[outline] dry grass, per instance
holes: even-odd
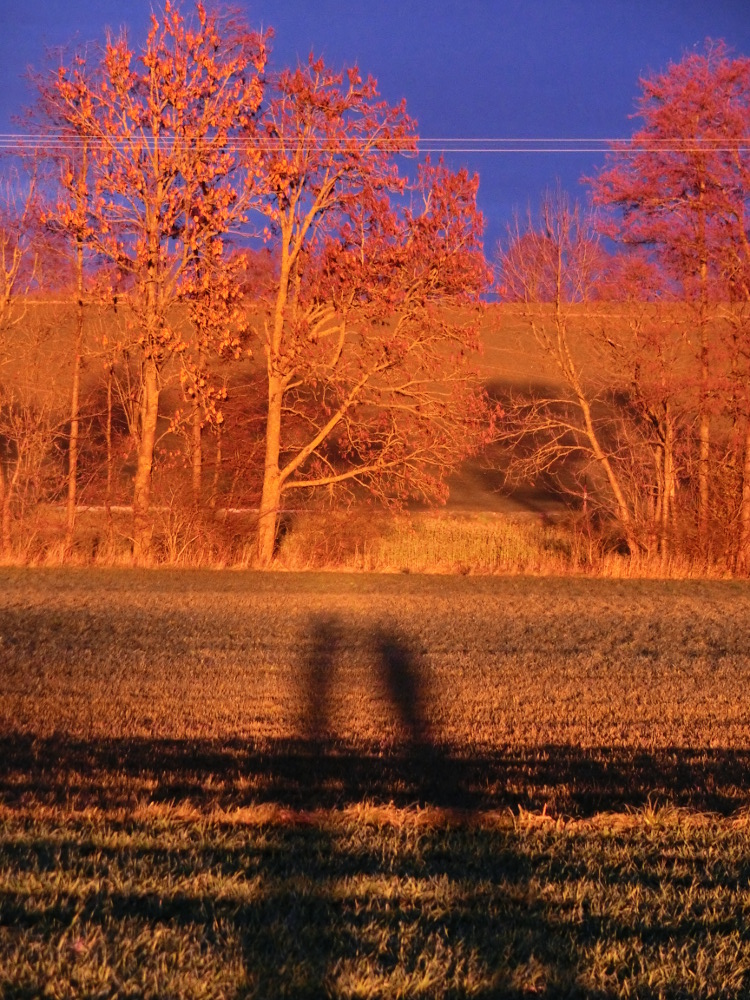
[[[573,532],[541,518],[514,519],[490,514],[458,515],[427,513],[412,515],[377,515],[370,511],[366,514],[355,512],[346,517],[326,515],[302,515],[293,520],[291,532],[282,540],[278,560],[280,565],[291,569],[336,568],[373,572],[454,573],[462,574],[529,573],[561,574],[590,570],[593,563]]]
[[[747,995],[750,945],[742,920],[750,905],[747,883],[747,833],[709,823],[690,829],[670,814],[632,828],[549,829],[544,826],[427,827],[408,818],[398,825],[367,822],[345,815],[310,823],[241,824],[160,816],[122,824],[84,815],[58,822],[14,817],[0,823],[2,914],[7,927],[0,943],[0,977],[5,996],[77,996],[338,997],[663,997]]]
[[[415,689],[433,744],[477,750],[511,746],[750,748],[750,712],[745,695],[748,679],[750,588],[742,582],[604,581],[528,578],[170,571],[10,570],[0,570],[0,618],[4,663],[0,684],[0,721],[3,731],[46,738],[58,731],[75,738],[292,739],[299,736],[316,648],[316,623],[322,615],[333,620],[340,649],[329,691],[332,737],[371,745],[396,738],[392,694],[382,676],[374,635],[385,626],[408,647]]]
[[[736,582],[611,581],[445,576],[14,570],[0,570],[0,992],[3,996],[422,997],[733,997],[750,995],[750,712],[746,695],[750,678],[750,586]]]
[[[303,514],[293,522],[292,530],[282,543],[277,564],[284,569],[336,569],[390,572],[564,576],[584,576],[602,579],[725,580],[734,575],[726,553],[707,560],[696,552],[674,550],[665,560],[655,548],[625,553],[620,534],[602,525],[594,528],[580,512],[562,509],[540,512],[453,511],[447,510],[420,511],[407,515],[384,514],[344,518],[328,515]]]
[[[581,518],[528,514],[507,515],[484,511],[457,513],[441,510],[397,513],[357,506],[347,510],[302,510],[284,515],[274,568],[293,571],[330,570],[350,572],[573,576],[624,579],[722,579],[731,575],[726,567],[718,563],[706,566],[704,560],[672,557],[665,565],[657,554],[622,555],[610,541],[592,531]],[[184,569],[249,569],[254,561],[255,512],[197,511],[189,504],[159,506],[154,513],[154,566]],[[78,515],[76,540],[71,552],[65,548],[63,508],[40,508],[26,525],[28,532],[5,561],[6,566],[106,568],[131,566],[131,513],[117,508],[109,526],[103,509],[84,510]]]

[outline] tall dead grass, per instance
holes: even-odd
[[[537,515],[515,517],[489,514],[463,515],[431,512],[411,515],[378,515],[357,513],[299,514],[281,540],[276,565],[289,570],[322,569],[373,572],[571,576],[579,575],[620,579],[634,578],[673,579],[725,578],[731,575],[723,564],[708,564],[696,558],[675,555],[665,562],[658,554],[621,552],[615,541],[597,533],[579,519],[556,520]]]
[[[732,575],[727,565],[676,555],[665,561],[656,554],[621,552],[615,543],[573,516],[564,520],[537,515],[455,514],[444,512],[391,513],[365,508],[289,512],[282,517],[274,568],[278,570],[323,570],[353,572],[529,575],[665,579],[727,578]],[[255,514],[251,511],[200,510],[174,499],[154,510],[154,566],[181,568],[244,569],[253,567]],[[101,508],[82,509],[78,517],[74,548],[66,546],[62,508],[39,508],[0,565],[126,567],[132,563],[131,513],[123,508],[114,508],[109,515]]]

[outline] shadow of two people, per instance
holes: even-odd
[[[389,623],[377,625],[369,637],[368,652],[374,671],[374,680],[379,683],[396,717],[403,747],[413,750],[431,745],[429,729],[424,709],[424,670],[407,637]],[[334,615],[318,615],[310,621],[306,655],[302,664],[303,698],[303,717],[302,728],[306,738],[321,749],[330,737],[330,709],[337,664],[349,650],[347,629],[343,621]]]
[[[357,771],[361,772],[364,793],[399,789],[398,798],[403,801],[404,793],[418,804],[455,805],[458,792],[450,762],[434,738],[427,713],[427,665],[406,634],[391,622],[378,622],[368,634],[354,633],[339,616],[322,614],[310,619],[301,671],[302,733],[306,745],[318,758],[322,771],[335,760],[330,752],[335,736],[330,725],[338,667],[345,658],[364,646],[364,657],[371,674],[364,679],[382,693],[386,707],[391,713],[397,738],[394,743],[384,739],[378,746],[377,759],[358,750],[345,749],[350,785],[357,780]]]

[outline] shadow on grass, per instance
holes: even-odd
[[[242,741],[138,739],[73,740],[63,736],[47,739],[15,736],[0,738],[0,801],[10,806],[35,803],[116,808],[157,801],[223,810],[263,803],[301,810],[341,808],[365,801],[399,806],[431,806],[462,811],[547,808],[548,814],[584,818],[603,811],[621,811],[650,804],[668,805],[728,815],[747,805],[750,792],[750,752],[676,748],[650,752],[604,747],[585,750],[563,745],[546,745],[465,756],[457,750],[432,746],[367,750],[327,741],[276,741],[253,746]]]
[[[112,990],[136,987],[152,995],[224,995],[268,998],[333,996],[540,997],[679,996],[712,940],[719,956],[734,931],[733,902],[748,883],[746,852],[728,853],[709,872],[702,843],[695,843],[695,857],[665,869],[660,848],[641,833],[550,840],[542,829],[525,835],[506,825],[383,823],[325,811],[362,803],[436,807],[463,821],[485,810],[526,809],[583,817],[657,802],[729,814],[746,803],[750,788],[750,753],[681,748],[653,752],[564,746],[509,747],[481,755],[438,743],[429,727],[422,660],[405,635],[385,621],[366,638],[372,670],[365,682],[378,689],[392,717],[394,739],[377,746],[344,743],[335,733],[336,672],[353,639],[340,619],[324,614],[311,619],[299,664],[299,738],[253,744],[237,740],[0,738],[0,801],[9,806],[96,806],[102,813],[20,820],[20,835],[8,817],[0,827],[0,862],[13,876],[0,893],[0,928],[13,930],[0,945],[0,992],[8,996],[34,996],[50,983],[87,993],[87,973],[101,993],[103,980],[95,949],[106,953]],[[123,822],[108,813],[163,802],[206,812],[265,804],[300,812],[262,825],[205,824],[160,816]],[[727,910],[698,918],[685,908],[684,893],[694,867],[704,887],[727,899]],[[672,995],[647,978],[664,967],[676,955]],[[643,901],[651,891],[658,894],[661,919],[643,919]],[[233,948],[237,970],[234,983],[219,981]],[[14,941],[35,959],[23,967],[11,951]],[[731,989],[744,987],[742,973]]]
[[[429,806],[460,811],[523,809],[584,818],[602,811],[621,811],[655,803],[727,815],[747,805],[750,794],[750,751],[681,747],[652,750],[603,746],[583,749],[570,745],[505,746],[482,753],[438,742],[430,731],[425,663],[408,638],[387,620],[373,626],[369,637],[356,632],[336,615],[312,616],[298,646],[297,674],[299,713],[296,739],[265,740],[128,738],[76,739],[64,734],[45,739],[19,734],[0,736],[0,801],[10,805],[25,803],[92,805],[106,809],[157,801],[226,810],[260,803],[301,810],[340,808],[365,801],[398,806]],[[364,681],[379,692],[392,720],[392,738],[380,744],[348,743],[337,737],[333,709],[339,668],[355,644],[365,644],[371,673]]]
[[[0,993],[6,997],[37,996],[56,987],[58,995],[210,996],[276,998],[398,996],[461,997],[622,997],[740,996],[747,984],[746,931],[738,931],[736,913],[750,874],[742,833],[718,846],[710,830],[686,838],[678,829],[550,837],[542,828],[519,832],[508,825],[486,827],[361,823],[352,818],[254,826],[137,821],[121,825],[96,817],[56,818],[0,824],[0,867],[13,873],[0,894]],[[32,957],[24,973],[9,948],[14,940]],[[688,905],[693,884],[700,885],[699,905]]]
[[[119,836],[115,847],[96,847],[97,864],[108,872],[92,892],[85,884],[91,874],[94,831],[69,829],[62,851],[55,831],[27,830],[12,858],[0,847],[21,880],[26,870],[35,873],[35,899],[12,887],[0,899],[0,924],[31,940],[47,980],[38,986],[60,985],[67,975],[86,996],[87,974],[97,983],[96,995],[214,995],[261,998],[346,996],[517,997],[529,995],[594,997],[608,995],[586,987],[588,953],[596,942],[615,938],[639,946],[642,928],[624,925],[615,914],[581,917],[573,906],[551,909],[548,894],[561,895],[580,858],[573,858],[570,870],[509,830],[425,829],[416,844],[401,831],[277,827],[219,833],[210,843],[195,837],[165,844],[165,831],[139,830],[136,843]],[[221,963],[238,949],[242,961],[233,989],[215,989]],[[0,982],[4,996],[35,995],[33,974],[26,979],[32,989],[24,995],[11,969],[0,961]],[[696,927],[685,917],[671,928],[670,939],[680,948],[694,939]],[[74,926],[77,941],[94,942],[91,955],[66,943],[65,929]],[[107,955],[108,968],[97,968],[96,947]],[[55,880],[54,889],[45,897],[46,874]],[[529,889],[533,881],[546,888],[546,895]],[[169,947],[181,954],[178,971]],[[620,874],[614,867],[606,873],[613,882]],[[108,993],[107,975],[118,984]],[[39,945],[50,941],[49,955]]]

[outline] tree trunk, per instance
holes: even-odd
[[[665,402],[664,429],[663,465],[663,494],[661,503],[660,546],[662,568],[666,567],[670,553],[670,524],[674,501],[674,429],[669,404]]]
[[[6,481],[5,471],[1,463],[0,466],[0,518],[1,522],[0,537],[0,550],[5,558],[10,555],[11,544],[10,529],[10,503],[9,505],[10,492],[9,487]]]
[[[81,354],[82,346],[83,320],[82,313],[79,312],[73,373],[71,397],[71,411],[68,456],[68,479],[65,545],[65,555],[69,555],[72,548],[75,528],[77,497],[77,476],[79,445],[80,407],[80,389],[82,366],[82,358]]]
[[[750,419],[748,419],[745,430],[741,501],[740,506],[740,529],[735,562],[735,568],[737,572],[747,574],[750,570]]]
[[[157,365],[155,359],[148,357],[144,363],[143,383],[142,388],[143,394],[140,418],[140,435],[133,498],[134,539],[133,558],[136,565],[148,565],[151,559],[152,528],[150,510],[153,462],[156,439],[159,405],[159,390]]]
[[[585,393],[567,345],[564,325],[558,321],[558,365],[575,395],[579,409],[583,418],[586,436],[593,456],[604,472],[614,499],[618,517],[629,548],[633,549],[633,539],[630,512],[615,470],[609,456],[600,442],[594,422],[589,401]]]
[[[649,503],[648,515],[653,525],[653,536],[655,540],[656,551],[661,551],[663,546],[662,539],[662,534],[663,506],[665,499],[664,466],[664,449],[662,444],[656,444],[653,449],[653,455],[656,479],[656,485],[655,492]]]
[[[634,544],[630,513],[613,465],[601,444],[595,429],[588,399],[578,390],[578,401],[584,420],[586,432],[593,455],[604,471],[615,501],[619,519],[628,546],[632,551]]]
[[[193,502],[196,509],[200,509],[202,492],[202,424],[200,407],[196,401],[193,413],[191,432],[191,455],[192,489]]]
[[[210,504],[213,509],[216,506],[219,488],[222,460],[222,446],[223,436],[222,425],[218,424],[216,428],[216,445],[214,467]]]
[[[698,530],[699,550],[708,560],[710,556],[709,547],[710,479],[710,420],[706,409],[708,401],[704,398],[701,402],[701,408],[699,432],[699,466],[698,470],[699,486],[699,505]]]
[[[6,487],[2,505],[2,525],[1,529],[2,539],[2,551],[5,556],[9,556],[11,552],[12,539],[11,536],[11,506],[12,494],[10,490]]]
[[[563,308],[562,281],[563,269],[561,244],[558,248],[557,289],[555,301],[555,317],[556,341],[552,344],[542,335],[535,333],[536,339],[543,347],[547,344],[546,350],[553,356],[559,369],[575,396],[579,410],[583,419],[586,435],[592,455],[604,472],[615,503],[618,519],[623,530],[628,547],[633,550],[633,536],[630,512],[613,464],[599,439],[594,422],[590,404],[569,348],[567,333],[567,323]]]
[[[281,379],[275,376],[269,376],[269,400],[266,430],[266,446],[263,485],[259,515],[256,558],[258,566],[267,567],[273,559],[276,537],[282,485],[279,466],[281,423],[281,412],[283,396],[283,385]]]
[[[21,441],[17,439],[17,447],[18,451],[13,472],[7,479],[3,478],[2,509],[0,515],[0,538],[2,542],[2,550],[5,555],[10,555],[12,546],[12,533],[11,528],[13,517],[13,502],[18,492],[18,481],[20,477],[23,460]]]
[[[265,455],[263,485],[259,513],[256,555],[257,566],[264,568],[272,562],[275,547],[282,486],[279,464],[281,445],[281,431],[282,409],[286,384],[278,368],[283,336],[290,277],[291,262],[288,254],[289,234],[284,232],[282,240],[282,255],[272,334],[267,345],[268,407],[265,440]]]
[[[76,265],[77,299],[75,349],[71,395],[71,406],[68,460],[67,502],[65,544],[65,556],[69,555],[72,549],[75,527],[77,496],[77,476],[79,445],[80,407],[80,390],[82,367],[82,356],[84,325],[83,280],[83,243],[78,239],[76,247]]]
[[[699,551],[706,561],[710,561],[709,528],[710,498],[710,418],[708,410],[710,385],[709,335],[708,326],[708,266],[706,250],[706,213],[703,205],[705,192],[705,182],[701,179],[699,201],[700,305],[699,324],[700,356],[699,457],[698,473],[699,487],[698,540]]]
[[[112,421],[113,406],[112,394],[113,366],[109,363],[107,371],[107,399],[106,422],[106,442],[107,460],[105,505],[108,534],[111,541],[113,536],[112,501],[113,479]]]
[[[145,339],[146,349],[141,376],[141,397],[138,454],[133,496],[133,521],[134,525],[133,558],[136,565],[150,565],[153,527],[151,522],[150,509],[153,464],[156,441],[160,399],[158,351],[157,344],[162,328],[163,319],[160,309],[160,289],[161,283],[159,245],[158,220],[153,218],[149,221],[147,279],[145,286]],[[155,204],[161,204],[163,194],[160,183],[156,183]]]

